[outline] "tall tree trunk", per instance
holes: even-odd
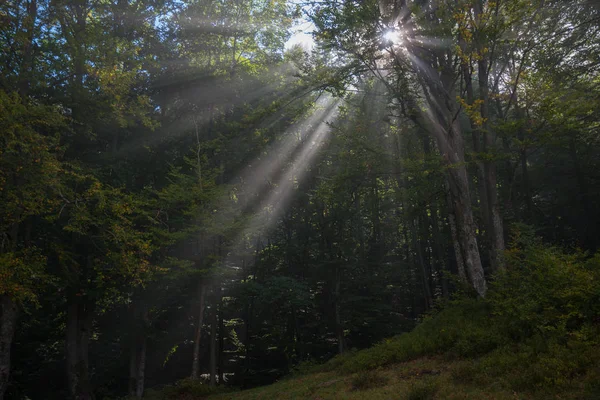
[[[89,373],[89,338],[91,333],[93,312],[94,305],[85,299],[80,297],[76,297],[71,299],[67,309],[66,341],[67,371],[68,384],[70,395],[73,400],[93,400],[94,398],[91,388]]]
[[[344,353],[345,349],[345,341],[343,328],[341,320],[340,303],[340,284],[341,278],[338,264],[335,268],[334,298],[334,302],[335,324],[336,334],[338,345],[338,353],[340,354]]]
[[[437,203],[432,203],[430,207],[431,211],[431,220],[433,247],[437,268],[437,272],[438,274],[442,292],[442,296],[445,300],[449,297],[448,278],[449,271],[446,258],[439,224]]]
[[[146,364],[147,342],[147,338],[146,333],[144,328],[144,332],[140,336],[138,346],[137,369],[136,390],[135,395],[137,399],[142,399],[144,391],[145,385],[145,370]]]
[[[138,360],[137,343],[137,339],[136,335],[133,335],[130,346],[129,359],[129,377],[128,392],[130,397],[135,397],[136,393],[137,386]]]
[[[459,244],[455,248],[461,254],[457,254],[457,262],[462,259],[468,278],[475,289],[480,296],[484,297],[487,291],[487,286],[481,261],[476,236],[476,229],[473,217],[469,193],[469,188],[466,168],[464,166],[454,166],[448,169],[447,173],[450,192],[449,195],[454,213],[451,218],[451,223],[454,227],[456,238]]]
[[[453,235],[455,241],[455,250],[459,273],[462,261],[472,285],[480,296],[485,296],[487,287],[477,242],[476,227],[474,222],[469,187],[469,181],[465,164],[464,145],[460,124],[457,118],[459,109],[454,99],[446,94],[453,92],[453,77],[448,73],[449,67],[444,65],[440,79],[445,90],[440,89],[437,83],[420,79],[421,86],[426,99],[432,110],[431,114],[424,114],[419,111],[417,105],[412,105],[410,109],[415,110],[413,119],[417,124],[425,129],[435,138],[438,149],[446,166],[446,177],[449,193],[451,215],[450,220],[454,224]],[[434,107],[440,102],[436,99],[446,99],[447,108]]]
[[[473,150],[476,155],[476,169],[477,191],[479,196],[481,219],[484,230],[487,232],[489,231],[489,223],[491,220],[489,213],[489,203],[487,190],[485,182],[485,172],[484,163],[480,160],[482,148],[481,143],[481,130],[472,123],[471,124]],[[463,59],[461,63],[461,67],[463,78],[465,83],[466,101],[469,106],[473,105],[475,100],[473,90],[471,65],[470,61]],[[459,43],[464,54],[468,53],[466,42],[462,39]]]
[[[221,385],[224,383],[224,358],[223,354],[224,350],[224,329],[223,306],[223,291],[221,287],[219,289],[219,301],[218,336],[218,384]]]
[[[223,366],[224,361],[223,357],[224,345],[224,323],[223,300],[223,287],[220,283],[217,291],[218,299],[218,313],[219,311],[218,320],[218,340],[217,357],[218,385],[222,385],[224,381],[223,380],[224,375]],[[221,235],[218,236],[218,256],[221,263],[224,255],[223,249],[224,243],[224,237]],[[221,184],[224,180],[223,173],[224,170],[223,165],[223,161],[220,162],[222,167],[220,176]]]
[[[11,352],[12,343],[16,328],[18,309],[17,305],[12,300],[9,296],[4,295],[0,297],[0,400],[3,400],[9,381],[10,374]]]
[[[198,379],[200,367],[199,368],[201,336],[204,318],[205,304],[206,286],[204,282],[200,281],[198,285],[198,316],[197,323],[194,340],[193,357],[191,379]]]
[[[211,311],[211,320],[210,343],[210,348],[209,346],[210,354],[210,365],[209,369],[210,373],[210,386],[216,386],[216,371],[217,357],[216,353],[217,349],[217,325],[218,321],[217,314],[217,304],[216,297],[213,301],[213,305]]]
[[[130,352],[130,359],[129,368],[130,372],[129,389],[129,395],[138,399],[142,398],[145,387],[145,374],[147,347],[147,332],[150,325],[148,309],[144,306],[140,308],[131,307],[133,322],[134,320],[133,337]]]
[[[502,267],[502,254],[505,248],[503,226],[503,221],[500,212],[500,206],[498,197],[496,165],[494,160],[489,161],[489,155],[484,163],[485,184],[488,203],[488,219],[489,235],[491,250],[491,262],[492,272]],[[478,71],[479,89],[481,104],[480,113],[481,111],[483,138],[483,151],[486,153],[493,150],[495,139],[490,129],[489,116],[489,81],[488,77],[489,55],[484,49],[484,45],[480,37],[478,48],[479,57],[478,62]],[[480,28],[483,28],[482,24],[483,0],[477,0],[475,3],[475,14]]]
[[[425,309],[427,312],[432,306],[433,302],[433,298],[430,283],[430,279],[427,268],[425,263],[421,241],[418,237],[419,227],[418,221],[413,221],[412,239],[414,251],[417,257],[417,261],[418,261],[421,272],[423,290]]]

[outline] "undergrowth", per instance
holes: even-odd
[[[590,378],[585,378],[587,371],[600,367],[598,351],[600,347],[600,255],[590,258],[579,252],[568,254],[556,248],[543,246],[537,240],[516,236],[514,248],[506,253],[506,269],[495,276],[486,299],[479,299],[463,295],[454,299],[443,309],[426,317],[413,331],[381,342],[369,349],[337,356],[319,368],[322,371],[336,371],[346,374],[368,371],[424,356],[441,355],[450,360],[474,360],[451,372],[454,380],[461,381],[490,380],[499,381],[516,391],[545,391],[568,386],[578,377],[584,377],[587,392],[595,394],[599,392],[598,385]],[[426,390],[415,388],[415,393]]]

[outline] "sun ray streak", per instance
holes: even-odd
[[[314,112],[306,121],[307,132],[302,133],[303,138],[297,141],[297,145],[300,145],[298,153],[292,160],[288,167],[265,194],[257,193],[260,200],[259,206],[250,220],[231,240],[231,249],[230,254],[234,254],[243,246],[245,238],[252,235],[268,232],[289,203],[293,194],[295,185],[301,181],[311,163],[328,138],[330,131],[329,122],[335,120],[341,101],[329,97],[322,101],[321,109]],[[245,187],[260,187],[263,192],[267,189],[262,181],[266,176],[262,174],[256,174],[245,182]],[[267,174],[272,174],[281,169],[281,161],[270,165],[266,159],[263,163],[264,169],[260,170]],[[229,256],[222,261],[224,265],[229,265]],[[246,174],[252,174],[248,170]]]

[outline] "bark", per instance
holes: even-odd
[[[129,396],[134,397],[136,393],[137,381],[137,345],[135,337],[131,341],[130,348],[129,371],[129,381],[128,390]]]
[[[502,267],[502,254],[505,248],[503,226],[503,221],[500,212],[500,207],[497,188],[497,177],[495,161],[486,158],[484,165],[485,185],[488,203],[488,236],[490,241],[491,255],[491,262],[492,272]],[[479,54],[478,67],[479,91],[481,101],[482,101],[480,110],[483,123],[482,125],[483,137],[483,151],[487,153],[493,149],[495,139],[490,129],[489,118],[489,81],[488,77],[489,57],[488,53],[483,50],[484,47],[481,41],[478,50]],[[481,17],[483,6],[481,0],[475,2],[475,12],[476,18],[482,25]]]
[[[442,297],[446,299],[449,297],[448,279],[448,272],[442,238],[439,225],[438,216],[438,210],[435,203],[431,205],[431,221],[433,245],[434,252],[437,265],[437,271],[439,275],[439,278],[442,291]]]
[[[476,228],[473,218],[468,186],[468,180],[465,166],[458,166],[453,168],[448,168],[448,177],[450,192],[450,200],[454,211],[454,215],[455,235],[458,240],[458,244],[457,248],[460,253],[460,257],[457,256],[457,262],[461,257],[468,277],[472,285],[480,296],[484,297],[487,291],[487,286],[481,261],[476,236]]]
[[[486,232],[490,221],[489,208],[489,204],[487,190],[485,183],[485,172],[484,163],[478,159],[476,161],[476,167],[477,189],[479,197],[481,218],[483,224],[486,228]],[[470,63],[465,60],[463,60],[461,64],[462,75],[465,83],[466,101],[468,105],[474,105],[474,95],[472,81],[472,75]],[[478,158],[480,155],[482,150],[481,145],[481,133],[479,129],[471,124],[473,150]],[[468,52],[465,41],[461,39],[461,48],[464,53]]]
[[[217,315],[216,302],[213,302],[211,313],[211,320],[210,343],[210,369],[209,367],[210,375],[210,386],[214,387],[216,384],[216,365],[217,361],[216,352],[217,342],[216,344],[217,336]]]
[[[199,379],[199,370],[200,350],[201,336],[204,318],[205,305],[206,285],[200,281],[198,291],[198,300],[199,304],[198,313],[198,317],[194,340],[193,357],[191,379]]]
[[[144,393],[145,377],[146,356],[147,348],[147,339],[145,331],[140,338],[139,345],[138,359],[137,368],[136,391],[135,395],[137,399],[141,399]]]
[[[462,252],[460,242],[458,235],[458,230],[456,224],[456,219],[452,211],[448,217],[451,235],[455,256],[459,278],[463,283],[468,283],[468,280],[466,274],[464,261],[462,256]],[[448,199],[449,204],[451,205],[450,199]]]
[[[252,298],[247,306],[246,306],[244,322],[245,326],[244,345],[244,371],[242,379],[242,387],[245,388],[246,386],[246,378],[250,370],[251,366],[250,353],[251,337],[250,333],[251,325],[250,320],[253,310],[254,299]]]
[[[422,246],[418,237],[419,227],[418,221],[414,221],[412,233],[412,238],[414,250],[416,254],[418,263],[421,271],[422,282],[424,298],[425,310],[429,310],[432,306],[433,300],[428,271],[425,263]]]
[[[9,383],[10,372],[11,352],[12,342],[15,334],[18,311],[17,306],[9,296],[4,295],[0,297],[0,400],[4,398],[5,393]]]
[[[66,339],[67,373],[68,384],[70,395],[73,400],[93,400],[94,398],[91,388],[89,373],[89,338],[91,333],[93,312],[93,304],[85,299],[80,297],[72,298],[68,305],[67,312]]]
[[[345,351],[345,341],[342,323],[341,324],[340,301],[340,282],[341,278],[340,275],[339,266],[335,266],[335,286],[334,293],[335,301],[334,305],[335,319],[336,335],[338,343],[338,353],[341,354]]]
[[[224,330],[223,307],[223,291],[221,287],[219,290],[219,301],[218,336],[218,373],[218,384],[221,385],[224,383],[224,369],[223,371],[224,363],[224,358],[223,354],[224,348]]]
[[[138,310],[132,306],[132,318],[135,324],[133,331],[133,337],[131,345],[129,369],[130,373],[129,386],[129,395],[136,398],[141,399],[143,395],[145,387],[145,374],[147,347],[147,331],[150,325],[148,310],[144,307]]]

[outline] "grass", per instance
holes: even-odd
[[[423,357],[401,363],[389,365],[376,371],[366,371],[350,374],[341,374],[336,371],[311,373],[297,378],[284,380],[271,385],[250,390],[209,396],[209,400],[264,400],[268,399],[287,400],[299,399],[322,400],[356,399],[383,400],[432,400],[437,399],[460,400],[479,400],[483,399],[506,400],[524,399],[538,400],[555,399],[588,400],[599,398],[600,388],[595,372],[590,372],[570,381],[568,385],[554,386],[551,391],[536,387],[515,389],[515,382],[519,386],[519,382],[514,380],[518,372],[497,375],[488,373],[483,367],[486,363],[494,360],[495,356],[463,360],[458,359],[450,361],[442,355],[434,357]]]
[[[513,341],[499,333],[499,328],[490,317],[489,304],[476,300],[464,300],[458,304],[448,308],[423,322],[413,331],[382,342],[368,349],[336,357],[325,364],[313,367],[302,373],[271,385],[250,390],[210,396],[210,400],[307,399],[315,400],[338,399],[392,399],[423,400],[446,399],[464,400],[475,399],[561,399],[584,400],[600,398],[600,347],[597,342],[575,337],[564,343],[543,340],[535,336],[526,341]]]

